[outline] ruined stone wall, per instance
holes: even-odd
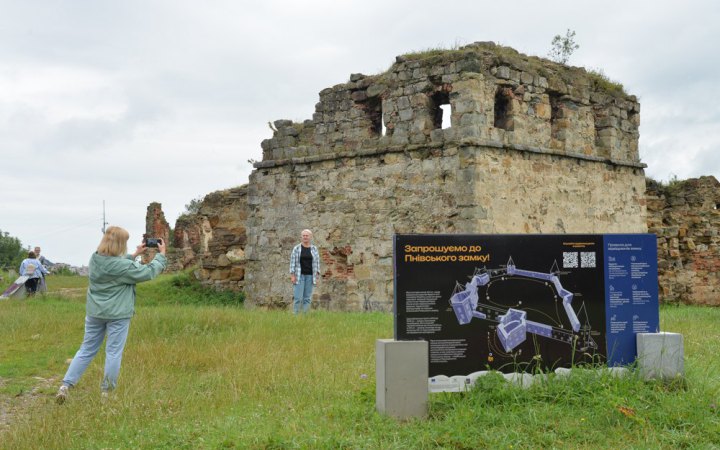
[[[160,203],[154,202],[148,206],[146,214],[146,231],[143,238],[151,237],[156,238],[161,238],[165,240],[165,242],[169,242],[169,237],[170,229],[169,224],[166,219]]]
[[[352,74],[350,82],[322,90],[312,119],[298,124],[288,120],[274,121],[276,130],[272,139],[263,141],[263,161],[256,167],[263,168],[285,163],[321,160],[325,157],[361,154],[367,149],[433,144],[442,146],[444,142],[463,141],[522,149],[529,149],[639,166],[638,146],[639,104],[634,96],[627,96],[615,87],[607,90],[607,82],[581,68],[569,67],[538,58],[525,56],[512,49],[488,43],[477,43],[458,50],[447,52],[400,56],[387,73],[371,76]],[[445,104],[451,108],[451,128],[441,129],[442,108]],[[381,133],[385,124],[386,134]]]
[[[288,272],[289,251],[299,240],[300,229],[311,228],[322,255],[323,278],[316,298],[320,306],[344,310],[390,309],[392,302],[392,237],[394,233],[576,233],[645,232],[642,170],[623,167],[607,167],[601,164],[530,153],[515,155],[501,149],[482,147],[440,149],[435,156],[421,151],[389,153],[380,158],[370,157],[330,160],[314,166],[283,166],[273,171],[261,170],[252,175],[250,201],[264,206],[253,208],[248,221],[248,299],[257,304],[283,305],[291,300]]]
[[[648,232],[658,235],[658,254],[660,302],[714,305],[720,305],[720,185],[713,176],[674,182],[667,187],[647,178],[646,196]],[[331,305],[332,294],[317,299],[318,304],[356,310],[382,309],[383,305],[368,294],[361,297],[351,295],[359,286],[374,289],[385,287],[385,295],[392,291],[389,284],[370,282],[375,274],[369,269],[376,265],[388,265],[391,261],[374,254],[369,257],[340,242],[332,247],[321,248],[325,281],[349,293],[353,300],[348,304]],[[224,211],[234,217],[242,216],[246,203],[235,203],[235,197],[227,194],[230,190],[210,194],[200,208],[203,214],[181,216],[176,223],[174,246],[184,251],[184,263],[181,267],[198,267],[213,235],[213,223],[219,224],[218,216]],[[438,225],[428,231],[443,228],[447,232],[463,231],[457,224],[465,222],[456,211],[437,211]],[[385,182],[384,190],[373,195],[384,200],[389,204],[396,202],[393,186]],[[283,239],[282,250],[295,244],[296,235]],[[280,250],[274,254],[275,264],[284,264],[285,254]],[[417,166],[419,161],[413,161],[412,156],[403,156],[406,160],[406,167]],[[556,193],[565,202],[571,195],[567,189]],[[207,270],[203,275],[206,284],[216,285]],[[241,283],[243,279],[228,275],[227,282]],[[425,197],[425,192],[415,185],[415,196]],[[616,232],[627,232],[622,224],[615,223]],[[522,191],[526,196],[537,187],[523,187]],[[498,172],[503,163],[495,161],[493,172]],[[606,221],[612,216],[612,212],[606,210],[602,215]],[[282,291],[275,305],[283,305]],[[282,282],[277,285],[280,292],[286,287]],[[389,179],[378,177],[372,184]],[[537,221],[530,230],[539,230]],[[551,203],[559,199],[550,197],[547,201]],[[604,180],[597,185],[602,189],[605,184]],[[234,266],[239,267],[243,262],[235,261]],[[406,223],[402,231],[412,228]],[[553,232],[560,232],[566,225],[562,220],[563,227]],[[438,197],[453,198],[444,193]],[[589,204],[595,199],[582,201]],[[330,204],[329,210],[338,206]],[[441,200],[434,205],[443,205]],[[297,228],[301,225],[287,225]],[[345,205],[348,212],[353,210]],[[329,180],[325,184],[334,185]],[[575,232],[573,228],[565,232]],[[218,251],[215,258],[221,257]],[[245,186],[235,189],[244,190]]]
[[[245,267],[245,255],[247,208],[247,186],[243,186],[211,193],[205,196],[197,213],[183,215],[177,220],[173,235],[173,252],[169,258],[172,269],[179,270],[196,266],[196,276],[206,285],[221,289],[237,291],[244,289]]]
[[[718,232],[720,225],[720,183],[712,175],[673,183],[666,187],[650,180],[647,187],[648,230],[658,236],[658,261],[660,292],[661,301],[695,304],[720,305],[720,236]]]
[[[249,305],[282,307],[292,302],[287,259],[303,228],[311,228],[322,256],[322,279],[314,295],[315,306],[338,310],[390,310],[392,306],[392,237],[394,233],[571,233],[645,232],[645,179],[637,148],[640,107],[635,97],[610,89],[582,69],[567,67],[490,44],[479,43],[454,51],[401,56],[387,73],[373,76],[352,75],[349,82],[322,91],[312,119],[299,124],[285,120],[275,121],[274,137],[263,142],[263,161],[256,164],[249,183],[245,282]],[[450,108],[450,128],[442,128],[443,106]]]
[[[195,214],[185,213],[177,219],[173,233],[172,242],[173,246],[172,251],[168,256],[169,264],[171,270],[183,270],[196,267],[199,263],[201,255],[207,251],[207,242],[212,235],[212,229],[206,217]]]

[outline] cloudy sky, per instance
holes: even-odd
[[[547,56],[553,36],[572,28],[579,47],[568,63],[601,70],[641,101],[640,153],[648,175],[661,180],[720,174],[720,57],[720,3],[714,0],[646,1],[519,0],[514,2],[397,0],[218,1],[156,0],[0,0],[0,228],[30,246],[40,245],[50,260],[84,265],[100,240],[104,200],[107,222],[128,228],[133,246],[141,240],[147,204],[160,201],[171,226],[193,198],[245,183],[252,168],[248,160],[261,158],[260,142],[272,134],[266,122],[280,119],[309,120],[321,89],[347,81],[351,73],[375,74],[388,69],[397,54],[490,40],[532,55]]]

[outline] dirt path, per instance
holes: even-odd
[[[24,391],[14,395],[4,394],[0,394],[0,434],[8,431],[17,420],[29,411],[32,405],[37,402],[42,401],[47,395],[47,390],[53,388],[58,384],[58,380],[54,378],[45,379],[41,377],[33,377],[36,383],[29,391]],[[0,388],[6,384],[6,380],[0,377]]]
[[[81,298],[85,297],[88,288],[62,288],[53,292],[53,294],[56,294],[62,297],[69,298]]]

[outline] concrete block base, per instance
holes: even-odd
[[[376,407],[378,412],[402,419],[417,417],[426,417],[428,405],[428,383],[429,357],[427,341],[397,341],[390,339],[378,339],[376,343]]]
[[[638,367],[642,376],[646,379],[670,379],[684,376],[684,354],[683,335],[676,333],[658,332],[660,333],[638,333],[636,338],[638,359]]]

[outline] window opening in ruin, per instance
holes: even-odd
[[[550,92],[549,95],[549,100],[551,108],[551,135],[552,139],[563,140],[565,139],[564,133],[560,132],[562,131],[560,118],[561,120],[564,115],[563,106],[560,100],[560,93]]]
[[[438,91],[432,95],[431,99],[432,101],[432,117],[434,129],[443,129],[451,127],[451,111],[452,111],[449,99],[449,93],[445,91]]]
[[[370,131],[373,136],[384,136],[386,133],[382,110],[382,103],[381,98],[375,97],[369,99],[361,105],[365,111],[370,122]]]
[[[387,134],[387,128],[385,122],[385,118],[381,108],[380,114],[381,116],[381,136],[386,136]]]
[[[495,97],[494,112],[495,116],[494,121],[494,127],[510,131],[514,130],[514,122],[512,116],[512,107],[513,91],[511,87],[503,86],[498,86]]]
[[[446,104],[444,105],[440,105],[440,108],[442,112],[441,127],[443,129],[450,128],[451,124],[450,118],[451,114],[451,106],[450,104]]]
[[[639,123],[639,119],[638,117],[639,113],[635,111],[632,111],[628,112],[628,120],[633,124],[637,124]]]

